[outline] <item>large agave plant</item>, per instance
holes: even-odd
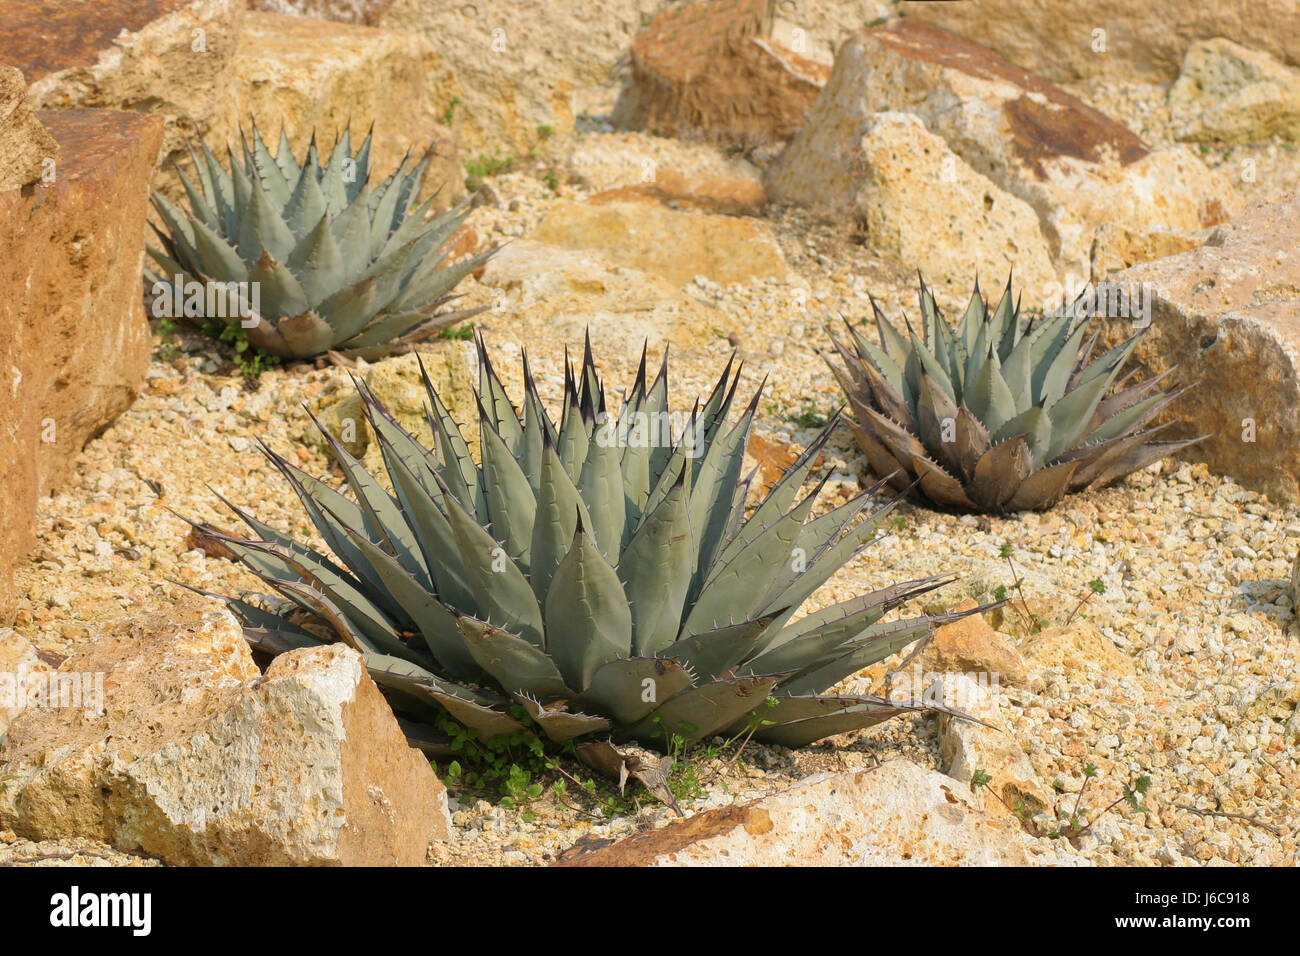
[[[432,386],[428,386],[429,420],[438,450],[426,449],[395,421],[363,383],[357,384],[383,457],[393,493],[325,432],[355,501],[265,449],[296,492],[333,556],[319,553],[231,505],[257,536],[247,540],[203,526],[297,610],[277,615],[242,600],[228,598],[255,646],[272,652],[339,639],[356,647],[407,722],[411,739],[433,749],[429,723],[441,709],[488,737],[519,730],[524,712],[556,741],[594,734],[661,742],[667,733],[698,739],[759,723],[758,738],[794,747],[919,708],[878,698],[821,696],[829,686],[916,641],[962,613],[886,621],[887,612],[951,579],[935,577],[892,585],[791,621],[803,601],[873,540],[877,525],[894,503],[864,517],[870,492],[808,521],[821,486],[799,498],[832,422],[746,518],[747,480],[740,473],[758,397],[728,426],[739,376],[730,361],[706,402],[693,410],[676,437],[662,442],[668,407],[667,366],[647,385],[645,360],[619,415],[612,417],[588,347],[578,375],[567,364],[563,411],[557,426],[543,407],[524,356],[525,399],[520,412],[512,405],[479,340],[479,462]]]
[[[1152,441],[1165,425],[1143,429],[1144,424],[1186,390],[1162,391],[1158,386],[1173,370],[1144,382],[1128,385],[1133,372],[1119,377],[1142,332],[1093,359],[1098,335],[1084,339],[1089,318],[1075,303],[1032,323],[1022,323],[1009,281],[999,303],[991,310],[976,286],[964,316],[955,328],[942,316],[929,289],[921,284],[922,339],[907,324],[907,337],[893,327],[872,301],[881,346],[846,321],[854,349],[831,337],[845,370],[823,355],[848,396],[857,420],[848,422],[873,471],[899,490],[912,487],[939,506],[993,512],[1050,508],[1065,495],[1094,484],[1104,486],[1197,440]]]
[[[491,251],[447,267],[440,251],[468,213],[465,205],[426,222],[434,197],[414,209],[430,156],[413,163],[410,156],[376,188],[370,189],[370,134],[354,155],[349,130],[340,135],[325,165],[321,163],[314,137],[300,167],[283,131],[274,156],[254,126],[251,145],[242,141],[242,165],[229,153],[228,173],[203,142],[200,155],[190,150],[197,185],[180,172],[190,209],[187,215],[156,193],[152,202],[171,235],[154,228],[163,246],[148,252],[163,274],[146,272],[149,283],[172,284],[175,276],[198,283],[257,283],[260,314],[244,320],[233,314],[191,316],[242,324],[250,345],[278,357],[305,359],[333,351],[372,359],[420,341],[481,310],[444,311],[455,285],[480,265]]]

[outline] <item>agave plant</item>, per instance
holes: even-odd
[[[922,340],[907,323],[908,336],[893,328],[872,299],[880,346],[846,321],[854,350],[830,335],[845,370],[823,355],[848,397],[857,420],[848,422],[874,473],[885,476],[895,489],[915,488],[938,506],[992,512],[1050,508],[1065,495],[1095,484],[1101,487],[1198,440],[1153,441],[1164,425],[1143,429],[1145,423],[1192,386],[1164,392],[1158,386],[1173,370],[1130,386],[1133,371],[1119,377],[1142,332],[1093,359],[1099,335],[1084,339],[1089,316],[1078,302],[1023,324],[1008,281],[1000,302],[990,310],[977,284],[962,320],[954,329],[941,314],[929,289],[921,282]]]
[[[322,166],[314,137],[300,167],[283,131],[274,156],[254,126],[251,147],[244,139],[242,165],[229,153],[229,174],[203,142],[199,154],[190,148],[197,185],[179,171],[190,209],[188,215],[156,193],[152,202],[171,235],[154,228],[163,246],[148,251],[164,275],[146,272],[149,283],[230,287],[243,282],[256,289],[256,314],[246,315],[225,307],[209,316],[197,295],[185,315],[241,325],[251,346],[283,358],[305,359],[331,352],[372,359],[418,342],[481,310],[445,311],[452,289],[483,262],[492,250],[447,267],[442,249],[469,212],[466,204],[425,222],[436,196],[415,208],[430,156],[413,163],[409,154],[392,174],[374,189],[369,188],[371,134],[354,155],[346,129]]]
[[[403,718],[412,741],[436,753],[434,723],[440,709],[487,737],[518,731],[525,715],[558,742],[593,733],[652,742],[673,734],[697,740],[755,722],[759,738],[793,747],[875,723],[919,706],[866,696],[823,696],[825,689],[969,612],[885,621],[887,611],[952,579],[933,577],[884,587],[793,620],[796,610],[830,576],[874,540],[876,527],[896,502],[867,515],[871,491],[808,521],[823,483],[802,498],[798,495],[835,423],[829,425],[746,518],[747,480],[740,473],[758,397],[728,426],[740,372],[730,360],[712,392],[672,434],[660,426],[668,419],[667,362],[648,386],[645,359],[620,413],[612,416],[588,346],[577,376],[567,362],[563,409],[558,425],[547,415],[524,355],[525,402],[516,412],[479,339],[480,372],[478,398],[480,463],[471,457],[468,441],[425,376],[435,451],[427,449],[397,423],[363,382],[357,386],[383,456],[392,493],[322,428],[355,501],[267,449],[263,450],[292,486],[333,556],[319,553],[230,504],[256,537],[240,537],[202,525],[287,602],[291,613],[274,613],[239,598],[225,599],[242,618],[253,646],[273,652],[340,639],[356,648]]]

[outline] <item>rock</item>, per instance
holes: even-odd
[[[36,115],[61,148],[49,187],[0,191],[0,316],[0,369],[5,408],[0,445],[0,623],[7,622],[12,611],[9,592],[10,568],[32,545],[30,521],[38,497],[59,488],[84,444],[131,404],[143,382],[152,344],[143,310],[140,281],[149,180],[162,144],[162,121],[154,117],[105,110],[41,112]]]
[[[768,201],[760,169],[740,154],[727,154],[710,143],[672,140],[626,132],[590,135],[574,142],[563,163],[568,176],[594,192],[591,202],[651,199],[678,207],[733,214],[760,213]]]
[[[995,816],[1030,817],[1053,810],[1053,799],[1038,779],[1025,751],[1014,734],[1008,732],[996,692],[963,674],[950,674],[941,678],[931,694],[990,727],[941,714],[939,720],[940,753],[946,773],[958,781],[970,783],[978,770],[992,778],[988,784],[993,794],[978,790],[984,809]]]
[[[832,74],[807,123],[775,167],[768,186],[776,197],[844,211],[856,205],[858,189],[853,188],[866,174],[858,143],[878,125],[877,113],[891,111],[914,114],[975,173],[1032,207],[1058,277],[1090,275],[1090,254],[1096,230],[1106,222],[1123,222],[1131,228],[1193,231],[1221,222],[1236,206],[1235,188],[1223,174],[1209,170],[1185,147],[1177,146],[1151,152],[1134,133],[1062,90],[1018,68],[987,49],[918,21],[905,20],[859,33],[842,47]],[[1043,288],[1023,276],[1028,301],[1060,299],[1060,288]],[[964,181],[966,173],[947,159],[944,180]]]
[[[1200,383],[1169,410],[1167,417],[1176,422],[1162,438],[1208,436],[1205,440],[1180,452],[1180,457],[1201,463],[1281,502],[1300,502],[1300,422],[1294,412],[1300,405],[1300,323],[1297,319],[1297,287],[1300,283],[1300,195],[1294,193],[1260,202],[1214,231],[1205,244],[1192,251],[1116,273],[1111,279],[1122,287],[1145,290],[1152,304],[1151,326],[1140,341],[1134,358],[1146,373],[1155,374],[1177,366],[1179,377]],[[1129,323],[1109,323],[1102,329],[1111,342],[1130,334]]]
[[[246,0],[104,0],[89,5],[78,0],[6,0],[0,28],[0,61],[22,69],[31,85],[28,102],[34,109],[103,108],[151,112],[166,120],[165,152],[174,159],[184,154],[184,140],[220,127],[234,74],[234,59]]]
[[[981,614],[974,614],[938,628],[929,644],[918,658],[919,667],[924,673],[979,674],[999,684],[1023,685],[1028,677],[1024,659],[1005,637],[990,627]],[[958,612],[973,609],[979,605],[974,600],[967,598],[951,610]]]
[[[1164,230],[1147,230],[1133,229],[1117,223],[1102,223],[1094,234],[1091,255],[1091,282],[1096,283],[1111,279],[1113,274],[1138,264],[1179,254],[1199,247],[1208,236],[1209,230],[1192,233]]]
[[[896,0],[798,0],[794,2],[778,4],[772,24],[772,39],[780,45],[816,62],[831,66],[840,47],[851,35],[867,27],[890,20],[895,12]]]
[[[588,201],[594,204],[617,202],[653,200],[674,208],[731,214],[760,212],[767,203],[766,191],[760,178],[743,176],[735,177],[691,178],[674,169],[658,169],[652,183],[623,186],[593,194]]]
[[[55,159],[59,146],[26,105],[27,87],[22,72],[12,67],[0,66],[0,155],[6,158],[0,169],[0,191],[21,187],[38,181],[46,167],[46,161]]]
[[[462,161],[458,142],[452,130],[436,121],[428,78],[444,67],[422,38],[406,32],[263,13],[248,13],[244,19],[225,134],[237,143],[240,127],[256,122],[267,135],[276,134],[283,122],[300,161],[314,132],[323,147],[331,147],[338,132],[353,121],[354,149],[373,118],[372,186],[396,168],[408,150],[420,155],[427,146],[434,150],[421,198],[439,193],[440,205],[449,205],[465,195]]]
[[[662,276],[680,287],[699,275],[723,285],[773,277],[786,280],[791,273],[776,239],[767,225],[750,219],[668,209],[654,203],[638,202],[583,203],[565,200],[555,203],[529,237],[536,242],[568,249],[596,251],[622,266]]]
[[[634,348],[646,340],[654,353],[670,344],[677,349],[694,349],[726,338],[731,324],[724,314],[683,293],[665,278],[615,264],[597,252],[563,249],[521,239],[505,247],[486,264],[482,282],[498,291],[492,312],[502,324],[525,312],[535,320],[544,320],[563,338],[578,342],[589,327],[595,352]]]
[[[366,381],[397,420],[427,447],[436,447],[424,411],[427,395],[419,368],[421,360],[437,393],[458,423],[464,426],[477,419],[473,387],[478,378],[473,346],[467,342],[446,341],[441,343],[420,345],[417,353],[385,358],[358,370],[357,375]],[[381,452],[363,413],[360,397],[354,389],[348,387],[332,396],[333,401],[324,403],[318,416],[329,431],[344,444],[353,455],[362,458],[373,473],[381,474],[385,471]],[[473,447],[477,446],[476,432],[471,427],[466,437]]]
[[[1154,83],[1174,81],[1187,50],[1197,39],[1224,37],[1294,64],[1300,64],[1300,8],[1291,0],[1217,0],[1213,3],[1186,4],[1180,0],[1152,0],[1138,5],[1125,0],[1051,0],[1050,9],[1040,0],[957,0],[917,0],[900,5],[902,14],[941,26],[991,48],[1019,66],[1059,83],[1102,74],[1111,80],[1135,80]]]
[[[760,498],[766,496],[795,463],[803,451],[789,442],[765,433],[753,431],[748,439],[742,473],[747,474],[756,469],[750,492]],[[814,462],[813,471],[817,470],[818,462]],[[824,453],[818,452],[819,459],[824,458]]]
[[[771,5],[765,0],[697,0],[668,7],[637,35],[631,50],[632,76],[614,111],[615,123],[665,136],[701,136],[745,147],[757,147],[787,140],[801,127],[830,71],[826,66],[779,45],[772,39]]]
[[[1171,117],[1176,126],[1175,137],[1181,140],[1239,143],[1266,140],[1275,135],[1291,140],[1300,139],[1300,70],[1285,66],[1266,53],[1246,48],[1226,39],[1218,38],[1198,42],[1188,49],[1180,76],[1168,92]]]
[[[11,629],[0,629],[0,741],[4,738],[10,724],[27,708],[30,691],[39,693],[42,684],[46,684],[51,669],[47,663],[40,658],[35,647]]]
[[[575,121],[575,98],[587,90],[608,85],[617,62],[623,57],[642,20],[660,7],[659,0],[590,0],[582,4],[550,4],[542,16],[535,0],[493,0],[489,3],[467,3],[462,0],[397,0],[376,24],[385,28],[415,32],[424,37],[441,58],[441,65],[429,77],[436,114],[449,113],[468,158],[482,154],[518,157],[568,135]]]
[[[1051,628],[1029,636],[1022,641],[1019,649],[1032,672],[1040,672],[1046,669],[1062,670],[1067,677],[1081,677],[1087,674],[1105,673],[1111,676],[1122,675],[1132,676],[1136,671],[1133,659],[1121,651],[1094,626],[1082,620],[1076,620],[1069,625]]]
[[[338,22],[372,25],[392,6],[393,0],[249,0],[249,6],[254,9],[270,13],[305,17]]]
[[[862,180],[854,184],[854,216],[865,225],[872,245],[889,251],[910,268],[918,269],[929,283],[951,300],[966,300],[974,276],[987,277],[997,286],[1013,271],[1029,302],[1036,301],[1035,291],[1049,287],[1055,280],[1054,268],[1034,211],[1026,202],[1005,192],[973,170],[913,115],[887,112],[873,115],[860,142]]]
[[[105,712],[29,710],[14,723],[0,748],[0,825],[32,840],[91,838],[125,851],[137,850],[173,865],[417,865],[424,862],[429,843],[450,835],[445,791],[424,758],[408,746],[385,700],[370,680],[356,651],[340,644],[293,651],[277,658],[263,676],[254,664],[238,623],[219,603],[191,598],[164,612],[120,622],[104,630],[97,641],[62,664],[60,674],[103,674]]]
[[[881,866],[1028,865],[1035,851],[1042,851],[1014,823],[979,810],[971,792],[948,777],[900,759],[864,771],[816,774],[779,793],[745,803],[705,811],[608,846],[565,859],[559,865],[578,866],[815,866],[838,865]]]

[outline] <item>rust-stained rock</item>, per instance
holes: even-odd
[[[1205,462],[1211,469],[1282,502],[1300,502],[1300,330],[1300,194],[1294,193],[1262,201],[1213,231],[1204,244],[1191,251],[1115,273],[1110,279],[1121,288],[1146,291],[1152,303],[1151,326],[1136,347],[1135,360],[1146,375],[1177,367],[1176,379],[1200,382],[1166,414],[1174,422],[1167,437],[1209,436],[1179,454],[1183,459]],[[1103,329],[1111,342],[1132,333],[1130,322],[1108,322]]]
[[[1059,83],[1102,74],[1110,79],[1166,82],[1175,79],[1187,49],[1197,40],[1223,37],[1294,64],[1300,64],[1300,7],[1292,0],[1215,0],[1196,4],[1179,0],[1049,0],[912,0],[898,5],[903,16],[938,25],[991,48],[1019,66]]]
[[[149,360],[150,336],[139,292],[149,180],[162,143],[162,122],[156,117],[105,110],[37,112],[37,116],[59,145],[53,183],[0,193],[0,316],[0,370],[5,411],[0,444],[0,622],[11,612],[9,581],[10,566],[32,545],[30,521],[37,497],[57,489],[84,443],[108,425],[137,395]]]
[[[840,51],[834,71],[807,122],[775,167],[768,186],[776,197],[846,212],[857,203],[857,184],[870,174],[870,162],[859,146],[882,112],[913,114],[972,171],[1032,207],[1059,278],[1090,276],[1090,254],[1096,230],[1105,223],[1122,222],[1134,229],[1190,232],[1220,223],[1236,206],[1235,188],[1223,174],[1209,170],[1184,146],[1151,151],[1131,131],[1060,89],[1016,67],[988,49],[922,22],[904,20],[857,34]],[[1060,298],[1060,289],[1030,289],[1030,300]]]
[[[407,745],[394,716],[353,649],[337,644],[293,651],[278,657],[263,676],[255,666],[239,625],[219,602],[193,598],[160,613],[121,621],[105,629],[95,642],[63,663],[59,674],[101,674],[104,708],[27,709],[12,725],[0,748],[0,825],[32,840],[90,838],[179,865],[417,865],[424,862],[430,843],[450,836],[445,791],[424,757]]]
[[[1028,838],[1014,821],[982,811],[968,787],[951,778],[903,760],[893,760],[871,770],[816,774],[781,792],[745,803],[707,811],[602,848],[564,858],[561,866],[882,866],[1027,865],[1044,852],[1055,856],[1050,862],[1071,862],[1077,859],[1062,850]]]
[[[31,85],[30,102],[35,109],[102,108],[150,112],[162,116],[167,124],[165,147],[168,154],[180,154],[184,138],[209,131],[220,120],[233,76],[232,67],[245,0],[96,0],[4,0],[0,26],[0,61],[21,68]]]
[[[595,204],[614,202],[652,200],[676,209],[690,209],[728,214],[760,213],[768,201],[761,179],[745,177],[690,177],[675,169],[656,169],[653,181],[625,185],[601,191],[590,196],[588,202]]]
[[[27,88],[22,72],[12,67],[0,65],[0,191],[16,188],[37,182],[57,154],[58,145],[30,110],[26,102]]]
[[[788,140],[800,127],[830,72],[825,65],[779,45],[772,37],[771,4],[766,0],[698,0],[669,7],[639,33],[632,46],[632,77],[615,111],[615,122],[667,136],[703,136],[736,145],[757,146]]]

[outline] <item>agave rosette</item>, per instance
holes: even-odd
[[[436,197],[416,205],[430,157],[404,158],[399,168],[372,190],[369,185],[371,134],[354,155],[349,131],[345,130],[322,165],[314,137],[300,166],[283,131],[273,155],[254,126],[251,145],[242,140],[242,165],[229,153],[228,172],[204,143],[190,151],[197,184],[180,171],[190,210],[185,212],[157,193],[152,201],[168,232],[154,228],[162,247],[147,250],[160,271],[146,270],[147,281],[167,285],[176,276],[199,283],[257,283],[260,311],[255,315],[188,315],[243,326],[248,342],[259,351],[286,358],[305,359],[331,352],[371,359],[409,347],[482,310],[444,310],[456,285],[481,265],[494,249],[447,266],[445,245],[468,213],[467,203],[426,221]]]
[[[824,690],[970,612],[886,621],[891,609],[952,579],[940,576],[891,585],[791,620],[806,598],[875,539],[877,526],[897,502],[870,512],[871,492],[811,518],[822,484],[799,496],[835,423],[831,422],[746,518],[749,479],[740,473],[759,395],[728,425],[740,372],[730,360],[711,394],[667,441],[650,440],[668,413],[667,362],[648,384],[645,359],[619,414],[611,414],[588,345],[578,374],[567,363],[562,415],[557,425],[546,412],[524,356],[525,402],[515,410],[479,339],[479,460],[426,376],[429,421],[437,450],[427,449],[395,420],[362,381],[357,384],[393,487],[391,495],[334,437],[324,433],[355,501],[265,449],[296,492],[333,556],[315,551],[231,505],[256,536],[244,539],[203,526],[297,610],[283,615],[228,597],[254,645],[270,652],[342,639],[361,652],[375,680],[388,691],[413,741],[434,752],[439,708],[488,737],[519,730],[522,712],[558,742],[591,734],[662,743],[667,734],[699,739],[757,726],[757,738],[794,747],[922,708],[870,696],[825,696]]]
[[[852,348],[830,335],[844,368],[823,355],[849,399],[855,419],[848,422],[873,472],[900,490],[911,488],[941,507],[994,512],[1047,509],[1067,494],[1115,481],[1200,439],[1154,440],[1170,424],[1143,426],[1192,386],[1170,391],[1159,388],[1173,370],[1131,385],[1136,369],[1120,376],[1143,331],[1095,357],[1099,333],[1085,338],[1090,317],[1077,301],[1030,323],[1022,322],[1009,280],[999,303],[991,310],[976,286],[961,322],[949,325],[922,281],[920,290],[921,338],[907,323],[907,336],[890,324],[872,299],[880,345],[846,320]]]

